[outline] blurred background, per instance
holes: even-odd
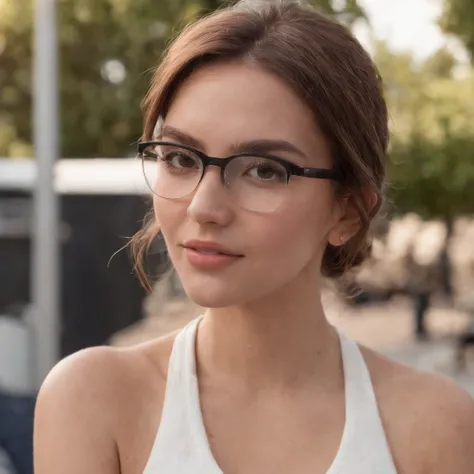
[[[56,361],[82,348],[103,344],[123,346],[153,338],[180,327],[201,310],[186,299],[175,274],[158,282],[152,295],[147,297],[134,276],[128,250],[119,251],[140,227],[150,203],[134,148],[142,130],[140,104],[166,43],[186,22],[221,6],[220,0],[36,0],[0,0],[0,474],[32,474],[32,423],[35,395],[44,377]],[[383,76],[391,120],[388,202],[385,218],[376,226],[373,258],[354,276],[325,288],[324,300],[328,318],[357,340],[407,364],[444,374],[474,393],[474,129],[474,2],[468,0],[312,0],[321,10],[349,25],[374,58]],[[158,275],[165,264],[159,241],[150,254],[149,273]]]

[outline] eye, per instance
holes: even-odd
[[[274,178],[276,174],[274,169],[270,166],[266,165],[260,165],[256,167],[255,166],[252,170],[251,169],[249,174],[253,177],[263,180],[270,180]]]
[[[246,174],[251,178],[256,181],[269,183],[269,182],[273,182],[277,183],[286,182],[287,178],[287,173],[283,166],[278,163],[274,163],[268,160],[263,161],[255,163],[248,167]]]
[[[191,153],[184,150],[169,150],[164,152],[160,154],[160,159],[164,161],[171,167],[177,169],[190,169],[194,168],[199,167],[199,159]]]

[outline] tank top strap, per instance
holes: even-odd
[[[357,342],[340,332],[339,334],[344,371],[344,375],[346,398],[346,403],[349,415],[360,410],[364,406],[372,408],[377,407],[377,403],[370,374],[363,356]]]
[[[357,460],[353,469],[354,474],[365,472],[382,472],[378,469],[383,466],[384,474],[397,474],[382,422],[370,373],[362,353],[357,343],[338,330],[339,335],[344,373],[346,422],[339,450],[328,474],[338,474],[342,472],[349,472],[349,467]]]
[[[169,362],[165,395],[160,426],[160,431],[164,431],[169,432],[172,426],[176,426],[177,419],[184,420],[192,427],[199,426],[200,411],[195,351],[195,344],[198,327],[202,317],[200,316],[187,324],[177,335],[174,342]]]
[[[180,331],[175,339],[169,361],[167,380],[161,418],[154,443],[144,474],[154,474],[158,472],[163,472],[163,466],[167,472],[216,472],[206,435],[199,403],[199,392],[196,369],[195,346],[196,335],[202,316],[193,320]],[[219,469],[216,474],[221,474]]]
[[[173,391],[176,386],[182,387],[182,383],[189,383],[189,374],[196,374],[195,344],[197,329],[202,318],[201,316],[190,321],[177,335],[173,344],[169,362],[167,380],[167,390]]]

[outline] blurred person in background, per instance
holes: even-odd
[[[327,322],[320,293],[322,277],[339,278],[366,259],[370,249],[370,225],[381,207],[385,185],[385,161],[388,142],[387,112],[380,77],[370,57],[346,29],[312,9],[290,0],[274,2],[243,2],[209,16],[186,28],[168,49],[145,100],[145,133],[138,149],[154,196],[154,215],[131,243],[137,258],[136,269],[148,286],[141,259],[160,232],[188,297],[207,309],[180,332],[128,349],[96,348],[85,350],[62,361],[47,378],[39,395],[35,428],[35,474],[263,473],[303,472],[340,474],[393,473],[468,473],[474,464],[474,403],[468,394],[447,380],[399,365],[355,343]]]
[[[33,431],[33,416],[35,404],[35,397],[25,395],[11,394],[0,390],[0,474],[6,474],[2,471],[2,467],[9,474],[29,474],[33,472],[33,461],[32,457],[33,443],[32,435]]]
[[[16,474],[14,470],[8,455],[7,454],[0,446],[0,474]]]

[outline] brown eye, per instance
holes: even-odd
[[[278,163],[274,163],[269,160],[265,160],[264,162],[257,162],[248,168],[246,173],[251,179],[259,182],[272,183],[278,183],[285,182],[287,174],[285,169]]]
[[[163,155],[161,159],[167,162],[170,167],[177,169],[189,169],[199,167],[198,161],[196,157],[181,151],[171,151]]]

